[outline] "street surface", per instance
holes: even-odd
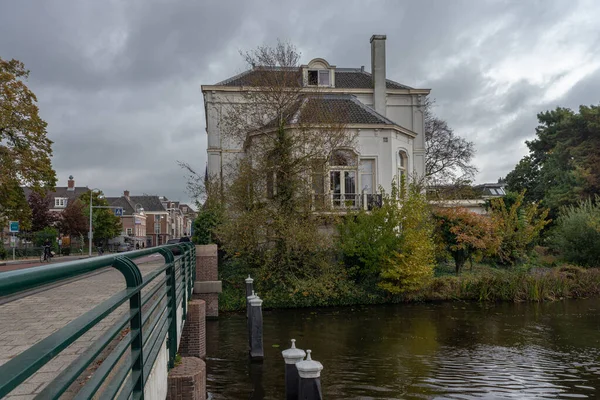
[[[124,279],[119,271],[109,268],[103,272],[92,274],[80,279],[17,299],[0,305],[0,366],[6,362],[83,314],[126,287]],[[126,303],[64,350],[35,374],[9,394],[5,399],[16,400],[32,399],[55,377],[84,351],[127,310],[128,304]],[[163,257],[157,254],[135,260],[144,276],[151,272],[164,263]],[[150,289],[153,285],[149,285],[143,292]]]

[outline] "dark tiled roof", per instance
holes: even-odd
[[[216,84],[218,86],[269,86],[286,82],[286,86],[297,87],[302,86],[302,79],[300,69],[287,70],[267,69],[252,69],[244,72],[238,75]],[[360,89],[366,89],[373,88],[373,82],[371,74],[360,69],[344,68],[335,69],[335,88]],[[411,89],[410,87],[390,80],[386,80],[386,87],[389,89]]]
[[[52,199],[57,197],[61,198],[65,198],[69,199],[68,204],[71,201],[76,199],[83,194],[89,192],[90,189],[86,187],[74,187],[74,190],[68,190],[68,187],[55,187],[55,191],[46,191],[47,195]],[[26,198],[30,198],[29,197],[32,191],[32,189],[28,187],[22,187]],[[55,204],[51,204],[52,209]]]
[[[360,70],[354,70],[347,69],[335,72],[335,86],[338,88],[373,88],[373,81],[372,76],[370,73]],[[409,87],[388,79],[386,82],[386,89],[412,89]]]
[[[375,124],[396,125],[394,122],[379,114],[376,111],[362,103],[354,95],[340,95],[329,94],[318,96],[304,96],[286,112],[286,124],[298,123],[303,124]],[[274,121],[266,125],[267,128],[277,127],[277,121]]]
[[[133,205],[130,201],[129,201],[123,196],[119,197],[106,197],[107,202],[108,200],[109,206],[119,207],[123,208],[123,214],[126,215],[132,215],[134,210]]]
[[[143,207],[145,212],[157,212],[159,211],[166,212],[166,210],[162,204],[158,196],[147,195],[145,196],[130,196],[130,201],[132,205],[139,203]]]
[[[272,86],[284,84],[290,87],[301,87],[302,83],[301,70],[296,68],[292,69],[265,69],[255,68],[257,69],[248,70],[240,74],[218,83],[215,85],[222,86]]]

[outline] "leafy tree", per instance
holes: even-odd
[[[17,219],[23,222],[25,226],[29,223],[27,218],[29,214],[26,198],[20,186],[30,186],[41,193],[41,187],[54,187],[56,181],[55,172],[51,166],[50,158],[52,154],[51,146],[52,142],[47,138],[46,123],[39,116],[36,96],[27,86],[24,81],[28,78],[29,72],[25,69],[24,64],[16,60],[6,61],[0,58],[0,172],[0,225],[4,225],[9,218]]]
[[[205,244],[216,243],[217,241],[215,233],[216,229],[220,224],[222,220],[222,210],[213,208],[206,207],[201,209],[193,223],[194,227],[194,234],[192,238],[192,241],[197,244]]]
[[[88,215],[86,218],[86,208],[84,204],[80,199],[76,199],[75,201],[69,202],[66,208],[62,211],[58,220],[58,227],[61,233],[72,236],[85,235],[89,228],[89,207],[88,210]]]
[[[596,196],[594,201],[590,199],[585,200],[574,206],[566,206],[562,208],[556,225],[550,237],[550,244],[567,261],[586,266],[595,267],[600,266],[600,196]]]
[[[434,246],[432,238],[433,227],[427,202],[416,185],[409,185],[406,195],[399,201],[397,187],[392,183],[392,194],[382,193],[382,206],[369,212],[361,210],[354,216],[346,217],[338,227],[338,244],[351,277],[360,280],[377,280],[378,286],[391,293],[399,293],[420,288],[432,275],[434,263]]]
[[[512,265],[525,258],[530,247],[539,236],[543,228],[551,221],[547,219],[549,209],[540,209],[537,203],[524,204],[525,191],[520,193],[508,196],[508,202],[503,198],[492,199],[490,207],[491,217],[494,222],[496,233],[500,238],[500,242],[496,255],[500,263]]]
[[[425,175],[431,183],[445,183],[472,179],[478,169],[471,163],[475,153],[474,143],[467,140],[455,134],[452,128],[448,126],[447,122],[435,116],[432,110],[433,106],[433,102],[428,99],[425,102],[424,121],[426,149],[425,158],[426,158]]]
[[[319,92],[304,93],[301,81],[299,54],[293,45],[280,42],[274,47],[262,46],[242,55],[254,72],[246,76],[253,90],[245,91],[241,97],[231,102],[224,94],[218,110],[207,110],[219,115],[219,127],[222,138],[233,146],[244,147],[244,156],[229,170],[224,171],[220,189],[215,195],[224,203],[224,222],[217,230],[217,237],[229,255],[239,254],[246,264],[258,269],[268,265],[264,278],[273,284],[286,286],[296,279],[319,275],[323,261],[322,253],[330,242],[318,229],[319,224],[311,210],[312,199],[311,172],[319,172],[330,158],[334,149],[352,145],[356,135],[345,129],[344,109],[329,109],[323,106]],[[222,179],[209,176],[209,180]]]
[[[112,210],[105,208],[94,208],[92,214],[93,238],[94,242],[99,245],[103,245],[106,244],[107,240],[118,236],[122,233],[122,226],[120,218],[115,216]],[[101,193],[93,192],[93,202],[92,206],[108,206],[108,202]],[[84,204],[84,211],[88,220],[89,218],[89,211],[90,191],[81,195],[78,199]]]
[[[483,254],[491,255],[495,253],[499,245],[499,238],[495,233],[495,229],[492,219],[482,215],[474,213],[466,209],[465,208],[440,208],[435,211],[434,216],[436,222],[436,236],[441,245],[454,259],[457,275],[459,274],[465,263],[469,259],[473,256],[477,256]]]
[[[29,196],[28,201],[32,213],[31,222],[31,230],[34,232],[40,231],[47,227],[53,225],[56,220],[54,214],[50,211],[52,198],[46,194],[41,194],[38,192],[33,191]]]
[[[57,251],[58,243],[57,245],[58,232],[56,228],[52,227],[46,227],[41,230],[34,233],[33,238],[34,244],[37,246],[43,246],[47,239],[50,243],[52,251]]]
[[[526,142],[530,153],[521,160],[515,169],[506,176],[508,190],[519,192],[526,188],[525,201],[542,201],[542,205],[551,208],[551,215],[557,215],[560,206],[573,205],[579,201],[591,198],[600,192],[600,106],[580,106],[578,113],[566,108],[558,108],[538,114],[539,125],[536,129],[536,139]]]

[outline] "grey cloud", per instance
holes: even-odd
[[[302,2],[260,1],[142,1],[138,0],[76,1],[19,0],[0,4],[0,57],[21,59],[32,72],[29,84],[39,97],[41,115],[47,120],[50,139],[55,140],[53,162],[63,186],[69,174],[75,175],[78,184],[102,188],[107,194],[116,195],[128,188],[132,193],[152,193],[186,201],[184,172],[177,167],[176,160],[186,161],[202,172],[206,162],[206,141],[203,102],[199,85],[215,83],[242,71],[245,67],[238,53],[282,38],[293,42],[303,54],[303,63],[320,56],[340,67],[370,67],[370,35],[377,33],[387,34],[387,77],[412,86],[431,88],[437,103],[436,111],[460,135],[474,141],[478,151],[476,161],[481,171],[477,181],[494,180],[508,172],[526,151],[522,141],[533,136],[538,112],[560,105],[572,107],[599,102],[600,76],[598,70],[579,82],[560,99],[547,105],[542,101],[547,90],[560,76],[539,84],[523,80],[510,83],[495,81],[490,72],[507,60],[516,61],[535,50],[541,39],[576,12],[598,13],[597,4],[564,0],[551,2],[495,1],[328,1],[306,0]],[[593,56],[599,44],[597,27],[580,23],[565,30],[565,38]]]

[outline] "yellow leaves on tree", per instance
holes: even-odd
[[[434,261],[433,225],[425,198],[419,191],[417,187],[413,185],[408,192],[399,205],[394,206],[399,207],[398,220],[398,227],[399,231],[397,248],[381,265],[379,286],[389,292],[395,294],[418,289],[424,285],[433,275]]]
[[[496,255],[501,264],[506,264],[513,265],[526,257],[528,249],[546,225],[551,222],[547,218],[549,210],[540,209],[536,203],[523,204],[525,192],[518,194],[513,193],[508,196],[505,204],[505,198],[491,199],[491,218],[495,226],[496,233],[499,237],[500,243]]]

